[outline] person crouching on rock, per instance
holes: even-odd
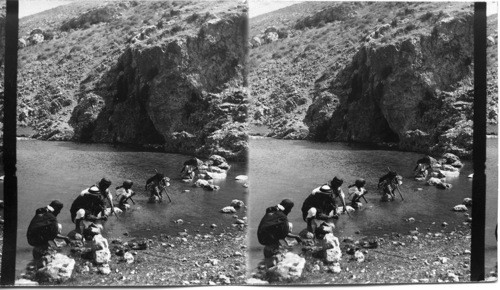
[[[49,243],[50,241],[54,242],[55,239],[61,239],[69,243],[70,239],[68,237],[61,235],[62,228],[61,224],[57,222],[57,217],[64,205],[59,200],[53,200],[48,206],[37,209],[35,214],[28,227],[27,234],[27,238],[29,245],[34,246],[33,253],[33,257],[36,261],[41,258],[50,251],[51,247]]]
[[[150,191],[150,196],[149,201],[150,203],[159,202],[161,203],[163,200],[163,195],[162,193],[169,184],[169,178],[164,176],[162,173],[156,173],[155,175],[150,178],[146,181],[145,189]]]
[[[135,192],[130,188],[133,186],[133,182],[130,180],[125,180],[121,186],[116,187],[116,196],[119,202],[117,207],[123,211],[124,211],[130,208],[130,206],[128,203],[129,199],[133,201],[131,198],[135,195]]]
[[[307,230],[314,234],[316,229],[316,220],[327,220],[333,218],[338,219],[337,207],[335,202],[335,198],[339,198],[343,207],[343,212],[347,212],[345,200],[345,196],[341,188],[340,188],[343,183],[342,179],[334,177],[331,182],[314,189],[310,195],[305,200],[301,208],[304,221],[307,221]]]
[[[357,179],[354,184],[349,186],[348,189],[350,198],[352,195],[351,203],[351,207],[355,208],[355,209],[359,207],[361,198],[362,198],[367,202],[364,196],[369,192],[364,188],[366,181],[363,179]]]
[[[259,243],[265,246],[264,251],[264,256],[267,258],[271,257],[279,252],[280,240],[283,240],[287,237],[296,239],[300,244],[301,238],[297,235],[292,234],[293,226],[288,220],[287,216],[295,204],[290,199],[284,199],[278,205],[267,208],[264,216],[259,224],[257,234]]]
[[[70,209],[71,219],[75,224],[75,231],[81,235],[85,229],[91,226],[97,227],[102,230],[102,225],[98,222],[107,220],[106,207],[106,200],[108,197],[108,193],[107,188],[111,185],[111,181],[102,179],[100,183],[101,187],[93,186],[84,191],[85,193],[78,196],[74,201]]]

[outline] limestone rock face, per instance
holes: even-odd
[[[75,128],[75,139],[80,141],[129,143],[138,144],[163,144],[166,152],[173,152],[204,155],[217,154],[229,159],[245,159],[247,151],[247,136],[244,123],[246,119],[247,103],[247,93],[244,87],[244,63],[247,52],[246,47],[246,12],[232,12],[221,18],[212,19],[202,24],[197,33],[177,35],[162,39],[152,45],[142,42],[130,45],[119,58],[115,66],[98,81],[94,91],[84,93],[72,115],[71,125]],[[90,105],[89,96],[104,103]]]
[[[473,77],[473,13],[464,12],[454,17],[445,18],[435,24],[429,34],[411,35],[393,43],[383,44],[365,43],[354,56],[350,64],[333,76],[318,78],[316,96],[306,115],[305,122],[309,127],[310,137],[320,140],[347,140],[382,143],[389,142],[398,144],[403,149],[422,152],[449,152],[461,156],[471,155],[472,146],[472,114],[468,106],[473,103],[472,81]]]
[[[58,253],[43,258],[47,260],[46,266],[38,270],[36,274],[37,280],[41,282],[47,282],[56,283],[63,282],[70,278],[75,265],[75,260],[68,257],[68,256]]]
[[[299,256],[299,255],[289,252],[287,252],[284,256],[282,260],[278,262],[276,266],[270,268],[267,273],[270,281],[292,281],[297,279],[301,277],[306,262],[305,258]]]

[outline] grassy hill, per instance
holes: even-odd
[[[406,40],[429,34],[436,23],[459,14],[473,11],[473,3],[442,3],[369,2],[343,3],[333,2],[304,2],[250,19],[250,37],[259,37],[263,45],[252,45],[249,56],[249,82],[251,86],[251,105],[250,115],[254,124],[263,124],[269,127],[271,131],[270,136],[282,138],[306,138],[308,134],[308,127],[304,122],[308,108],[318,96],[318,92],[325,90],[338,73],[350,65],[355,54],[364,46],[383,47],[393,44],[398,45]],[[491,90],[489,113],[491,122],[496,122],[496,90]],[[496,68],[496,45],[488,48],[490,72]],[[277,31],[279,38],[271,41],[266,40],[266,31]],[[491,84],[496,84],[497,76],[492,74]],[[379,33],[379,29],[384,29],[384,33]],[[490,16],[490,24],[494,21]]]

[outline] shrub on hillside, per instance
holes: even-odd
[[[175,25],[171,30],[171,33],[174,34],[178,32],[183,30],[183,27],[179,25]]]
[[[195,12],[196,13],[194,13],[186,18],[186,20],[189,24],[190,23],[194,22],[200,18],[200,15],[199,14]]]
[[[106,6],[106,7],[97,8],[89,11],[77,17],[71,19],[67,21],[63,22],[60,29],[63,31],[67,31],[71,29],[84,29],[90,27],[90,25],[99,23],[104,22],[110,22],[114,18],[116,14],[116,10],[114,8]]]
[[[428,20],[434,16],[433,12],[429,11],[427,12],[421,16],[420,17],[419,19],[424,22]]]
[[[416,25],[412,23],[408,24],[405,28],[405,31],[408,32],[412,30],[416,29]]]

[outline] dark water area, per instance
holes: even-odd
[[[213,184],[220,185],[220,191],[210,191],[193,187],[188,183],[184,183],[178,178],[183,164],[190,156],[155,152],[144,152],[102,144],[78,144],[67,142],[48,142],[32,140],[18,141],[18,212],[18,232],[16,272],[21,274],[32,257],[31,248],[26,241],[26,231],[36,209],[48,205],[52,199],[59,199],[65,206],[57,218],[63,227],[63,234],[66,234],[75,227],[71,221],[69,211],[71,204],[81,191],[97,182],[104,176],[108,177],[113,183],[110,188],[115,197],[115,187],[121,185],[125,179],[131,179],[134,183],[133,190],[138,194],[133,198],[137,205],[130,203],[133,208],[119,217],[109,217],[105,225],[104,236],[109,239],[118,238],[125,240],[132,238],[149,237],[161,234],[176,234],[185,229],[192,234],[198,233],[202,234],[211,232],[210,224],[217,224],[217,231],[221,232],[230,227],[234,220],[231,214],[223,214],[218,211],[223,207],[229,205],[233,199],[243,200],[246,204],[247,188],[243,187],[243,182],[235,180],[235,176],[246,174],[247,168],[245,163],[230,162],[231,167],[226,179],[215,180]],[[167,189],[172,202],[165,196],[164,202],[160,204],[147,204],[149,194],[144,191],[145,181],[155,173],[155,169],[171,178],[171,185]],[[243,216],[246,209],[240,209],[236,214]],[[183,224],[173,223],[178,219],[184,220]]]
[[[259,262],[263,259],[263,247],[258,243],[256,234],[258,225],[268,206],[275,205],[285,198],[291,199],[296,204],[288,218],[294,224],[294,233],[298,233],[306,227],[300,209],[304,200],[314,188],[331,180],[334,175],[344,179],[343,190],[347,195],[347,186],[353,184],[357,178],[365,178],[366,188],[369,192],[366,196],[368,202],[358,211],[351,213],[351,218],[343,214],[336,224],[335,236],[343,237],[381,236],[386,233],[396,232],[405,234],[417,227],[424,231],[429,228],[431,232],[445,231],[451,232],[468,218],[463,214],[451,211],[454,206],[462,203],[464,198],[472,196],[472,180],[467,176],[473,172],[472,162],[466,160],[459,176],[446,180],[454,186],[449,190],[442,190],[413,179],[413,171],[417,160],[424,155],[418,153],[382,150],[371,148],[365,145],[354,145],[350,147],[343,143],[317,143],[306,141],[279,140],[257,137],[250,140],[249,179],[251,183],[251,190],[249,200],[249,272],[254,271]],[[496,243],[494,239],[494,233],[490,231],[497,216],[497,175],[496,161],[498,156],[496,139],[488,139],[488,194],[487,233],[487,247],[495,253],[494,259],[489,259],[489,263],[496,261]],[[381,195],[377,189],[378,179],[387,172],[387,166],[404,177],[401,189],[404,201],[398,196],[394,202],[380,202]],[[411,217],[415,218],[415,223],[409,223],[404,220]],[[446,228],[441,227],[444,221],[449,224]]]

